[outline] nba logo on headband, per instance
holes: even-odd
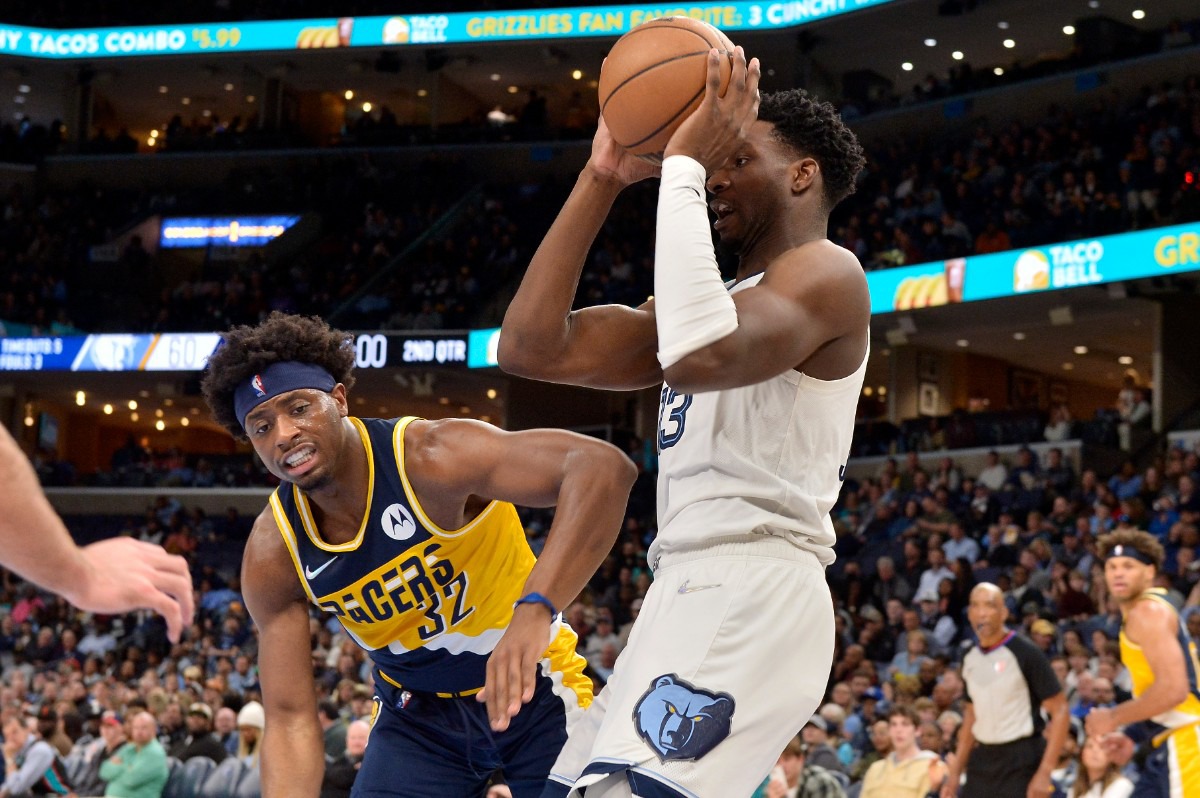
[[[1113,556],[1125,556],[1124,546],[1119,544],[1114,547],[1113,552]]]
[[[309,363],[293,361],[274,362],[235,389],[234,410],[244,427],[246,417],[255,407],[283,394],[302,389],[313,389],[328,393],[336,387],[337,382],[329,372],[320,366]],[[270,389],[266,386],[270,379]]]

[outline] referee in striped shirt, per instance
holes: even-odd
[[[971,592],[967,615],[979,641],[964,657],[962,674],[966,688],[963,722],[959,732],[957,759],[942,787],[941,798],[955,798],[965,768],[966,781],[962,788],[962,798],[1047,798],[1053,791],[1050,774],[1057,762],[1070,726],[1066,696],[1045,655],[1033,643],[1006,627],[1007,613],[1002,591],[994,584],[980,583]],[[1042,710],[1050,717],[1049,733],[1043,737]]]

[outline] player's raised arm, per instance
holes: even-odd
[[[525,506],[556,508],[546,544],[520,594],[540,600],[517,605],[506,633],[490,655],[485,689],[479,699],[487,702],[493,730],[503,731],[524,702],[532,700],[537,664],[550,641],[550,624],[555,618],[549,607],[560,609],[574,599],[610,551],[622,526],[629,493],[638,472],[625,453],[604,441],[560,430],[503,431],[486,424],[463,419],[427,423],[415,433],[421,437],[405,441],[410,475],[418,494],[448,489],[462,496],[481,496]]]
[[[824,143],[791,139],[786,117],[760,121],[759,63],[737,47],[727,91],[721,96],[721,61],[716,49],[709,54],[708,81],[704,102],[678,129],[666,147],[656,229],[655,291],[658,356],[668,384],[683,394],[752,385],[799,367],[821,379],[838,379],[856,371],[866,353],[870,305],[865,277],[855,255],[827,241],[828,213],[840,198],[853,189],[853,177],[861,166],[861,150],[847,130],[843,152]],[[758,284],[730,292],[719,273],[711,238],[706,192],[712,194],[717,233],[739,250],[739,281],[764,272]],[[833,114],[833,109],[809,103],[819,113]]]
[[[618,193],[626,186],[656,174],[657,168],[626,153],[613,141],[601,119],[590,158],[571,193],[534,256],[516,294],[506,312],[499,343],[498,362],[502,370],[518,376],[596,388],[633,389],[660,383],[662,375],[655,356],[655,327],[652,309],[645,305],[637,309],[615,304],[572,311],[573,301],[588,252]]]
[[[259,629],[259,668],[265,716],[261,761],[263,798],[318,798],[324,767],[324,748],[318,719],[312,667],[308,603],[269,506],[258,518],[246,546],[242,571],[243,594],[250,614]]]

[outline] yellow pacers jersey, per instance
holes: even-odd
[[[514,605],[535,562],[514,506],[495,500],[460,530],[440,529],[422,510],[405,472],[403,434],[412,417],[399,420],[350,418],[360,434],[369,459],[368,508],[355,539],[335,546],[322,540],[304,492],[286,482],[271,495],[271,507],[307,594],[317,606],[336,616],[351,637],[368,652],[386,680],[414,691],[451,694],[475,692],[484,685],[486,661],[511,619]],[[542,666],[586,707],[591,700],[590,681],[581,674],[585,661],[575,653],[577,635],[557,617]]]
[[[1160,732],[1200,723],[1200,693],[1198,689],[1197,674],[1200,669],[1197,659],[1197,650],[1184,625],[1180,623],[1175,609],[1165,597],[1165,590],[1152,588],[1142,593],[1138,600],[1151,600],[1160,602],[1176,613],[1177,639],[1185,655],[1189,692],[1185,700],[1173,708],[1154,717],[1149,721],[1151,733],[1157,736]],[[1154,682],[1154,675],[1146,659],[1141,647],[1129,640],[1122,625],[1120,636],[1121,661],[1130,672],[1134,697],[1140,697]]]

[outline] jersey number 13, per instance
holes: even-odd
[[[664,385],[661,393],[658,432],[658,447],[660,451],[669,448],[677,443],[684,433],[687,409],[691,406],[693,398],[691,394],[679,394],[668,386]]]

